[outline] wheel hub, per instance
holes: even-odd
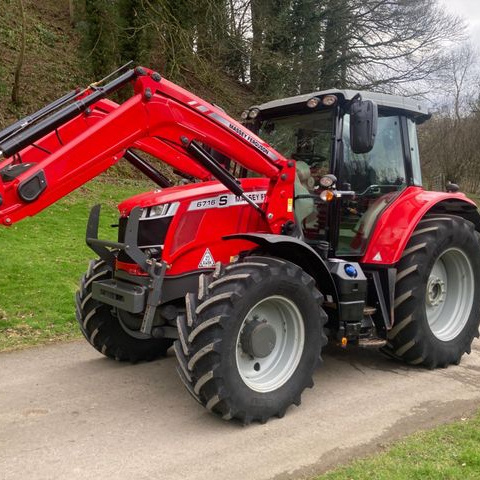
[[[437,306],[445,300],[446,294],[446,286],[444,281],[439,277],[435,275],[431,275],[428,281],[427,288],[427,304],[433,307]]]
[[[295,372],[303,353],[305,341],[305,332],[302,314],[296,304],[291,300],[281,295],[272,295],[261,300],[251,308],[240,325],[236,343],[236,361],[239,375],[245,384],[254,391],[263,393],[275,391],[288,381]]]
[[[269,325],[266,320],[253,319],[253,320],[246,324],[241,335],[241,345],[243,351],[252,357],[257,358],[264,358],[271,354],[275,347],[276,343],[276,333],[272,326]]]

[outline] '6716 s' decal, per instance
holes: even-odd
[[[223,194],[218,196],[195,200],[191,202],[188,208],[189,211],[216,208],[221,208],[247,204],[247,202],[241,197],[231,194]],[[263,203],[266,195],[266,191],[259,191],[257,192],[247,192],[245,195],[256,203]]]

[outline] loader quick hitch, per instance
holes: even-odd
[[[157,306],[161,303],[161,292],[167,266],[165,261],[151,258],[138,247],[138,237],[139,223],[142,212],[142,208],[136,207],[130,212],[125,232],[124,242],[118,242],[98,239],[99,220],[101,205],[97,204],[91,210],[87,226],[86,243],[114,271],[116,258],[114,250],[122,250],[149,275],[150,281],[146,287],[137,286],[124,289],[113,280],[106,283],[97,282],[93,287],[93,296],[99,296],[110,305],[120,308],[124,307],[126,302],[129,304],[129,311],[136,313],[144,312],[142,323],[139,331],[129,333],[137,338],[146,339],[152,336],[153,322]]]

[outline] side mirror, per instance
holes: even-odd
[[[367,100],[363,101],[359,100],[353,103],[350,108],[350,143],[353,153],[361,154],[370,152],[374,146],[377,129],[378,110],[377,106],[373,101]]]

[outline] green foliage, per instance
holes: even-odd
[[[30,105],[37,107],[54,98],[48,95],[48,84],[54,92],[63,92],[74,85],[74,79],[99,79],[130,60],[154,68],[168,78],[225,107],[233,113],[239,113],[245,106],[258,101],[333,87],[362,87],[392,91],[407,81],[410,85],[441,69],[445,42],[458,36],[462,24],[441,11],[436,0],[394,0],[390,2],[371,0],[179,0],[72,0],[73,10],[69,11],[67,4],[53,0],[26,4],[27,28],[26,61],[20,84],[22,105],[14,110],[27,111]],[[19,40],[18,5],[14,0],[4,0],[0,22],[0,47],[4,56],[2,64],[6,69],[1,81],[9,88]],[[40,92],[34,102],[32,92]]]
[[[86,34],[84,41],[87,53],[92,72],[95,78],[101,78],[116,68],[119,62],[118,47],[117,49],[119,31],[117,26],[118,22],[118,11],[116,3],[110,0],[85,0]]]
[[[8,25],[1,25],[0,23],[0,38],[3,44],[6,45],[11,46],[15,46],[16,42],[16,35],[17,37],[15,30],[11,28],[10,29]]]
[[[148,55],[148,44],[151,39],[150,30],[148,23],[148,18],[144,9],[142,0],[119,0],[119,24],[121,32],[119,43],[120,54],[122,61],[132,60],[136,63],[143,63],[143,61]]]
[[[5,79],[6,75],[5,69],[1,64],[0,67],[0,97],[8,94],[8,88],[6,83],[4,79]]]
[[[66,4],[57,0],[45,0],[41,2],[25,2],[26,30],[26,45],[25,56],[20,78],[19,91],[20,105],[13,105],[10,100],[14,76],[15,64],[19,54],[21,35],[21,17],[19,13],[19,5],[17,0],[2,0],[0,18],[0,51],[2,55],[0,66],[0,129],[18,119],[33,112],[75,87],[86,83],[84,68],[79,57],[78,40],[77,35],[70,26]]]
[[[55,32],[54,32],[41,23],[37,22],[39,23],[35,23],[33,32],[32,32],[31,36],[33,36],[38,43],[38,41],[43,42],[46,46],[54,48],[58,40],[58,37]]]
[[[236,104],[230,82],[245,77],[245,44],[244,37],[232,28],[226,2],[222,0],[197,1],[191,0],[181,0],[174,2],[166,0],[120,0],[115,2],[107,0],[86,0],[84,9],[78,9],[76,28],[82,39],[82,49],[84,58],[95,78],[100,78],[118,66],[132,60],[136,63],[152,67],[170,79],[193,89],[221,104],[224,98],[230,103]],[[228,80],[227,75],[233,75],[236,79]],[[208,95],[210,91],[216,92],[218,96]],[[235,111],[244,107],[235,105]],[[231,49],[236,49],[234,56]]]
[[[365,480],[427,480],[446,479],[451,480],[480,479],[480,413],[470,420],[463,420],[450,425],[440,427],[428,432],[416,434],[397,444],[385,452],[366,459],[357,461],[350,465],[318,477],[317,480],[342,480],[346,479]]]

